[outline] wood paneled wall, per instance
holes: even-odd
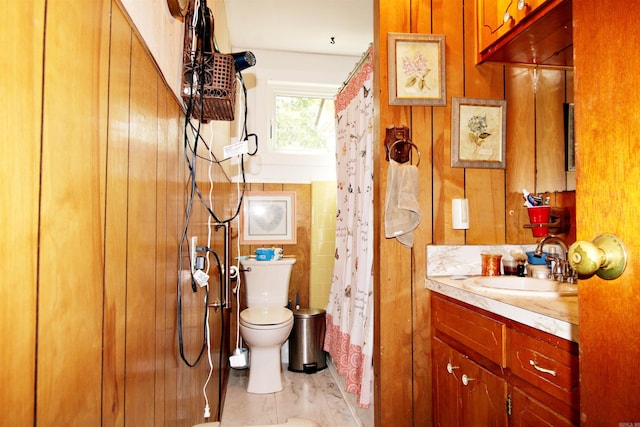
[[[563,117],[551,111],[572,100],[572,72],[558,69],[548,70],[488,63],[476,66],[475,2],[432,0],[375,0],[374,5],[374,34],[375,86],[378,135],[375,157],[376,161],[375,194],[376,205],[375,222],[375,349],[375,421],[377,426],[401,426],[430,425],[432,420],[429,294],[424,287],[426,272],[426,244],[495,244],[536,242],[530,232],[522,227],[528,222],[527,212],[522,206],[522,188],[537,192],[537,174],[559,160],[559,154],[536,146],[537,141],[551,141],[563,133]],[[446,37],[446,77],[447,105],[443,107],[389,106],[387,93],[388,75],[387,36],[388,32],[442,34]],[[392,125],[408,125],[412,132],[412,141],[420,148],[422,159],[419,167],[421,223],[414,233],[415,242],[412,249],[403,248],[395,239],[384,239],[384,198],[388,165],[380,145],[384,139],[385,128]],[[451,168],[451,97],[507,99],[507,142],[506,169]],[[451,229],[451,202],[453,198],[469,198],[470,227],[467,231]],[[573,209],[574,193],[558,193],[553,196],[560,206],[566,205]],[[557,173],[550,179],[559,180]]]
[[[11,408],[3,412],[2,423],[8,425],[33,425],[35,406],[34,392],[35,384],[38,259],[41,140],[41,128],[43,73],[44,0],[7,8],[0,18],[2,25],[0,32],[0,63],[3,71],[0,86],[3,100],[0,104],[0,128],[2,132],[0,143],[0,208],[2,212],[0,219],[0,332],[4,343],[0,349],[0,377],[4,386],[0,388],[0,401],[2,408]]]
[[[204,401],[202,388],[209,370],[205,360],[192,370],[178,356],[177,305],[178,242],[184,225],[185,190],[188,179],[181,144],[183,120],[181,108],[128,19],[116,1],[70,2],[47,2],[43,0],[7,7],[2,17],[2,131],[0,166],[3,189],[1,195],[3,214],[0,218],[1,329],[5,344],[0,352],[3,385],[0,404],[5,409],[1,425],[163,425],[190,426],[203,420]],[[181,289],[185,357],[194,362],[203,343],[203,290],[193,293],[188,282]],[[217,415],[218,379],[224,380],[229,334],[221,341],[222,323],[228,327],[229,309],[211,313],[214,374],[207,390],[213,418]],[[217,165],[213,176],[221,191],[216,193],[216,210],[229,210],[231,188]],[[195,206],[191,232],[206,242],[206,214],[201,206]],[[211,299],[219,298],[216,276],[212,273]],[[213,247],[221,253],[221,236],[216,234]],[[198,181],[208,185],[205,167]],[[223,367],[218,363],[218,349],[223,348]]]

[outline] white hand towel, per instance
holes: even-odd
[[[413,246],[413,231],[419,225],[421,217],[420,209],[418,201],[418,184],[419,180],[417,167],[408,163],[400,164],[390,159],[387,181],[385,208],[385,234],[386,238],[395,238],[403,245],[410,248]]]

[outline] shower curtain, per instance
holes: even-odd
[[[330,354],[340,374],[345,376],[345,389],[358,395],[358,405],[364,408],[369,407],[372,398],[373,382],[372,350],[373,346],[373,277],[372,270],[373,248],[373,119],[373,52],[371,46],[335,99],[337,138],[336,143],[337,181],[337,204],[335,261],[326,319],[327,326],[324,349]]]

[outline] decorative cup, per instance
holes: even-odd
[[[536,206],[528,208],[528,213],[531,224],[548,224],[550,221],[551,206]],[[542,237],[548,235],[548,226],[534,226],[532,229],[533,237]]]
[[[481,254],[482,262],[482,270],[481,274],[484,276],[497,276],[501,275],[500,268],[502,256],[501,254],[488,254],[484,253],[486,254]]]

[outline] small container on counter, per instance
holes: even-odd
[[[482,267],[481,274],[484,276],[497,276],[501,275],[501,270],[500,268],[502,256],[501,254],[494,254],[485,253],[481,254],[482,262]]]
[[[533,265],[531,264],[527,266],[527,272],[530,277],[537,279],[549,279],[551,271],[549,267],[545,265]]]
[[[502,259],[503,273],[505,275],[517,275],[518,270],[517,269],[518,264],[516,260],[512,259]]]

